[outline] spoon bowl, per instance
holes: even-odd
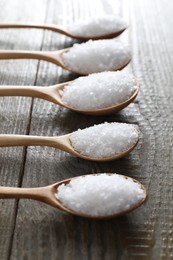
[[[77,109],[68,105],[63,103],[62,97],[62,93],[64,89],[65,85],[66,86],[73,82],[71,81],[47,87],[29,86],[0,86],[0,96],[25,96],[39,98],[52,102],[57,105],[59,105],[79,113],[96,116],[105,115],[120,111],[121,110],[127,106],[134,100],[138,93],[139,89],[139,84],[136,78],[135,80],[135,90],[129,98],[128,98],[124,101],[114,105],[98,109],[82,110],[84,109]]]
[[[133,127],[134,138],[132,142],[125,148],[124,148],[120,150],[122,151],[113,153],[111,156],[90,156],[83,152],[79,152],[73,147],[71,139],[72,139],[77,132],[77,131],[70,134],[59,136],[54,137],[44,136],[36,136],[5,134],[1,134],[0,137],[0,147],[22,146],[46,146],[53,147],[59,149],[76,156],[77,157],[87,160],[96,161],[101,161],[99,162],[115,160],[127,155],[128,154],[134,149],[138,142],[139,138],[139,134],[137,130]],[[99,148],[101,151],[105,148],[101,145],[101,143]],[[101,138],[101,134],[97,137],[97,138]],[[116,124],[120,125],[123,123],[118,123]],[[77,136],[81,136],[81,132]],[[97,125],[98,128],[101,125]],[[89,128],[87,129],[82,129],[84,130],[88,130]],[[109,125],[107,122],[107,126]],[[87,144],[88,146],[91,144]],[[105,136],[102,137],[105,138]],[[81,138],[84,139],[84,137]],[[115,128],[116,130],[116,125]],[[93,149],[93,144],[92,147]],[[76,148],[79,149],[81,148]]]
[[[132,211],[138,207],[143,204],[147,197],[147,193],[145,188],[141,183],[136,180],[126,176],[122,176],[125,180],[125,181],[129,179],[139,185],[140,189],[144,192],[144,196],[140,200],[136,202],[136,204],[127,209],[122,211],[115,214],[105,215],[96,215],[98,216],[88,214],[84,214],[70,209],[65,206],[57,199],[55,195],[57,191],[57,189],[61,184],[67,185],[71,180],[79,178],[81,176],[77,177],[76,177],[64,180],[48,186],[35,188],[26,188],[4,187],[0,187],[0,198],[3,199],[14,198],[18,199],[22,198],[35,200],[46,203],[47,204],[64,212],[69,213],[75,215],[79,217],[91,218],[102,219],[119,217],[120,216],[128,213]],[[89,175],[83,175],[84,178]],[[101,175],[99,174],[92,174],[95,175]],[[113,175],[111,174],[106,174],[109,175]]]

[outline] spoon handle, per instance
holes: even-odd
[[[37,199],[38,201],[38,196],[39,196],[43,193],[42,188],[24,188],[10,187],[6,187],[0,186],[0,198],[6,198],[4,199],[11,198],[22,198]],[[40,192],[41,190],[42,192],[42,193]]]
[[[26,199],[30,199],[39,201],[60,209],[61,207],[54,196],[51,191],[51,186],[40,187],[32,188],[24,188],[10,187],[6,187],[0,186],[0,199],[21,199],[19,198]]]
[[[39,136],[35,136],[21,135],[5,134],[1,134],[0,137],[0,147],[22,146],[47,146],[57,148],[64,151],[69,152],[69,153],[73,151],[70,147],[68,136],[70,135],[59,136],[57,137]]]
[[[0,60],[7,59],[35,59],[42,60],[53,63],[64,68],[63,62],[61,60],[61,53],[65,50],[57,51],[25,51],[7,50],[0,50]]]
[[[50,138],[48,136],[47,138],[45,137],[40,136],[40,137],[35,136],[19,135],[1,134],[0,137],[0,147],[18,146],[35,146],[39,145],[40,146],[44,145],[48,145],[49,142],[51,142]]]
[[[70,36],[70,35],[62,25],[57,25],[45,24],[47,25],[41,24],[36,24],[32,23],[28,24],[18,23],[0,23],[0,29],[16,28],[18,29],[23,28],[44,29],[53,31],[57,33],[63,34],[69,36]]]
[[[56,104],[59,104],[57,98],[52,98],[54,97],[50,94],[54,91],[54,86],[45,87],[35,86],[12,86],[6,85],[8,86],[0,86],[0,96],[23,96],[28,97],[39,98],[50,101]],[[55,91],[56,95],[58,94]]]
[[[65,208],[64,207],[55,197],[56,189],[53,184],[49,186],[40,187],[32,188],[28,188],[10,187],[0,186],[0,199],[30,199],[42,202],[47,204],[51,206],[59,209],[64,211],[64,210],[69,212],[69,210]]]

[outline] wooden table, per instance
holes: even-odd
[[[31,0],[27,1],[19,0],[0,0],[0,22],[21,21],[43,23],[67,24],[69,22],[92,15],[106,13],[120,14],[129,22],[130,28],[121,36],[132,45],[133,59],[128,67],[136,75],[140,82],[140,93],[134,102],[121,112],[105,117],[94,117],[81,115],[43,100],[24,97],[0,97],[0,133],[52,136],[64,134],[89,126],[107,121],[129,122],[138,125],[141,131],[139,143],[130,155],[122,159],[107,163],[96,163],[82,160],[53,148],[43,147],[24,147],[0,148],[0,186],[33,187],[47,185],[69,177],[98,172],[115,172],[135,178],[146,186],[148,193],[148,200],[144,205],[132,213],[116,219],[99,221],[79,218],[65,214],[51,207],[35,201],[25,200],[0,200],[0,260],[18,260],[22,259],[39,260],[63,260],[87,260],[142,259],[173,259],[173,143],[173,28],[173,3],[168,0],[126,0],[122,1],[114,0]],[[45,86],[67,81],[78,76],[49,63],[35,60],[0,61],[0,85],[36,85]],[[49,31],[22,29],[2,29],[0,33],[0,49],[47,50],[55,50],[71,46],[75,41],[70,38]]]

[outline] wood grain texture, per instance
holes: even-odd
[[[166,259],[173,259],[173,188],[173,164],[172,160],[173,134],[173,105],[172,101],[173,89],[172,69],[173,35],[172,27],[173,21],[173,4],[167,0],[136,0],[130,1],[92,0],[48,0],[27,1],[17,0],[2,0],[0,4],[0,17],[2,21],[29,21],[66,24],[77,19],[100,13],[111,13],[123,15],[129,22],[130,26],[129,30],[122,35],[122,39],[131,43],[133,54],[133,60],[127,69],[132,70],[139,80],[141,85],[138,97],[131,105],[119,113],[106,117],[91,117],[77,114],[43,100],[26,98],[0,98],[0,133],[14,133],[55,136],[68,133],[97,123],[117,121],[133,123],[139,126],[141,132],[139,144],[130,155],[117,161],[106,163],[100,163],[88,162],[52,148],[44,147],[12,148],[0,148],[0,177],[1,185],[31,187],[47,185],[66,178],[96,172],[115,172],[135,178],[145,185],[148,191],[148,200],[142,207],[127,215],[117,219],[97,221],[78,218],[60,212],[48,206],[35,201],[22,200],[17,204],[14,200],[6,201],[1,199],[0,229],[1,233],[0,242],[1,259],[21,260],[26,259],[33,260],[76,259],[93,260]],[[78,76],[49,63],[33,61],[0,61],[0,84],[50,85],[69,80]],[[0,35],[0,49],[19,49],[54,50],[70,46],[77,41],[48,31],[30,30],[3,30]]]
[[[32,108],[32,100],[25,98],[11,98],[8,97],[4,98],[0,98],[0,133],[16,133],[27,134],[29,131],[30,119],[30,115]],[[17,148],[13,149],[9,148],[0,149],[0,181],[1,185],[21,186],[24,165],[25,164],[26,150],[25,148]],[[0,84],[20,84],[18,85],[34,84],[36,80],[38,62],[15,61],[1,61],[0,66]],[[0,200],[0,230],[1,234],[0,239],[0,245],[1,259],[9,259],[11,253],[11,249],[16,219],[17,208],[17,204],[15,200],[6,201]],[[46,3],[41,5],[42,0],[35,3],[31,0],[29,5],[25,4],[22,9],[22,1],[12,1],[1,1],[0,6],[0,15],[1,21],[17,20],[18,21],[23,18],[33,19],[33,20],[37,21],[37,10],[41,11],[39,19],[44,22]],[[26,49],[30,49],[34,48],[39,50],[41,47],[43,32],[38,32],[37,37],[34,37],[35,33],[34,31],[29,35],[26,31],[5,30],[1,30],[0,39],[0,49],[18,49],[22,48]],[[30,4],[35,6],[35,13],[30,9]]]

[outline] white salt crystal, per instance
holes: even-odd
[[[120,41],[118,40],[113,39],[109,40],[100,40],[94,41],[90,40],[84,43],[80,44],[74,44],[68,51],[63,54],[62,58],[64,63],[66,67],[73,71],[79,72],[81,74],[89,74],[98,72],[107,71],[117,70],[121,68],[127,64],[131,58],[131,53],[129,47]]]
[[[119,104],[126,100],[131,96],[132,96],[136,89],[136,83],[133,75],[127,72],[123,71],[118,71],[116,72],[103,72],[99,73],[91,74],[85,77],[81,77],[73,81],[66,86],[65,87],[62,94],[62,99],[63,103],[73,108],[81,110],[88,110],[104,108]]]
[[[138,138],[138,132],[135,126],[130,124],[122,123],[105,123],[86,128],[82,130],[80,129],[74,132],[70,135],[70,140],[74,150],[82,154],[83,155],[88,156],[94,158],[105,158],[110,157],[127,150],[131,148],[137,142]]]
[[[73,34],[79,36],[87,37],[91,37],[98,36],[107,35],[118,32],[124,30],[127,26],[126,22],[120,17],[119,17],[112,15],[105,15],[101,16],[97,16],[86,20],[80,20],[73,24],[68,26],[68,30]]]
[[[97,175],[90,175],[82,176],[72,179],[69,183],[65,185],[63,184],[58,187],[56,196],[59,201],[66,207],[78,213],[86,214],[92,216],[107,216],[122,213],[138,205],[143,201],[145,197],[145,193],[140,184],[134,181],[130,178],[115,174],[110,175],[106,174],[101,174]]]

